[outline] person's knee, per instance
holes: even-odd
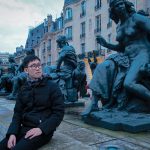
[[[124,82],[124,88],[128,91],[132,90],[133,84],[133,82],[126,80]]]

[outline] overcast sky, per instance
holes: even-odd
[[[52,14],[54,20],[57,17],[55,16],[59,17],[61,12],[63,8],[64,0],[0,0],[0,52],[7,52],[11,53],[15,52],[16,48],[17,47],[21,45],[25,46],[25,43],[27,38],[29,27],[34,27],[43,21],[47,16],[47,14]]]

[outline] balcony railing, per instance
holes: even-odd
[[[81,33],[83,34],[80,34],[80,39],[85,38],[85,33]]]
[[[101,5],[100,4],[95,6],[95,11],[96,11],[101,8]]]
[[[95,34],[100,32],[101,30],[101,28],[96,28],[94,31]]]
[[[51,50],[51,46],[47,46],[47,50],[51,51],[49,50]]]
[[[86,14],[86,12],[82,12],[80,15],[80,18],[84,17]]]
[[[66,23],[72,21],[72,17],[68,17],[70,18],[66,18],[64,21],[64,23]]]
[[[46,49],[44,48],[43,47],[42,52],[45,53]]]
[[[107,28],[113,27],[112,26],[112,21],[111,21],[107,23]]]

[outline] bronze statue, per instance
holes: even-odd
[[[73,88],[72,75],[73,71],[77,66],[77,57],[74,48],[68,44],[66,37],[62,35],[61,35],[59,36],[58,36],[56,41],[59,48],[61,49],[59,53],[59,57],[57,61],[56,70],[58,73],[59,71],[59,75],[65,82],[64,89],[65,97],[65,101],[68,102],[73,102],[77,101],[77,97],[74,95],[77,95],[77,92],[75,88]],[[63,62],[63,66],[62,64]]]
[[[11,92],[6,98],[10,100],[16,100],[17,95],[20,88],[25,82],[27,78],[27,74],[24,70],[24,64],[22,63],[17,67],[16,71],[16,75],[12,78],[11,82],[12,86]],[[26,50],[26,56],[29,55],[35,55],[34,49],[29,49],[31,50]]]
[[[93,52],[93,57],[94,61],[90,61],[92,60],[88,57],[88,63],[89,63],[92,74],[93,74],[96,67],[98,63],[97,62],[96,55],[94,51]]]
[[[87,91],[86,86],[87,85],[86,78],[85,67],[85,63],[83,61],[79,61],[77,67],[73,72],[72,79],[73,77],[73,84],[74,86],[77,90],[79,97],[83,97],[82,98],[86,96]]]
[[[12,89],[12,80],[13,78],[16,74],[17,64],[16,64],[13,56],[9,56],[9,64],[7,69],[7,73],[6,73],[1,76],[0,84],[2,89],[0,90],[4,91],[1,93],[3,96],[3,93],[5,94],[6,93],[10,93]]]
[[[115,21],[117,25],[116,29],[117,33],[116,39],[119,44],[111,44],[107,42],[103,37],[99,36],[96,38],[98,43],[107,48],[119,52],[111,56],[102,64],[98,65],[94,73],[93,78],[90,84],[90,88],[92,89],[93,93],[93,98],[91,103],[89,107],[83,112],[83,116],[86,117],[91,115],[100,118],[101,122],[100,121],[101,126],[104,119],[108,119],[108,121],[106,124],[107,127],[113,128],[110,120],[114,113],[114,122],[118,123],[118,120],[115,116],[116,116],[116,108],[120,110],[121,109],[126,111],[135,112],[150,112],[150,85],[147,83],[150,83],[149,73],[150,53],[149,51],[150,47],[150,19],[142,12],[136,13],[132,3],[126,0],[110,0],[110,18]],[[122,115],[120,120],[124,121],[120,122],[121,126],[117,127],[119,131],[119,129],[131,131],[131,128],[128,128],[124,125],[126,121],[124,117],[122,117],[126,115]],[[102,110],[98,113],[94,114],[93,110],[98,112],[98,100],[101,99],[103,105]],[[148,126],[142,129],[136,128],[133,132],[139,131],[149,130]],[[104,114],[108,108],[112,110],[111,112],[107,112],[107,118]],[[146,120],[146,124],[150,125],[148,116],[143,122]],[[134,119],[129,126],[132,124],[136,126],[136,123]],[[139,116],[135,116],[136,121],[139,122],[142,120],[137,120]],[[133,116],[128,118],[129,120],[133,120]],[[117,111],[118,115],[123,113]],[[99,71],[102,73],[98,75]],[[104,71],[101,70],[104,68]],[[108,117],[110,114],[110,118]],[[110,126],[108,125],[110,122]]]
[[[65,36],[61,35],[59,36],[58,36],[56,41],[60,50],[59,55],[56,66],[50,66],[46,65],[44,69],[44,73],[50,76],[59,86],[63,94],[65,101],[65,103],[67,107],[74,106],[82,106],[85,104],[82,102],[78,102],[78,93],[80,93],[80,96],[84,96],[85,94],[86,88],[85,90],[86,81],[85,66],[84,62],[77,62],[77,56],[73,47],[69,45]],[[81,89],[81,85],[83,85],[82,87],[82,91]]]

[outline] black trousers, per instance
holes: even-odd
[[[53,134],[49,135],[45,135],[43,134],[39,136],[35,137],[32,139],[26,139],[24,138],[25,134],[25,132],[21,132],[25,129],[23,129],[18,135],[16,138],[17,140],[15,147],[14,146],[11,150],[36,150],[46,144],[51,140]],[[7,137],[3,139],[0,143],[0,150],[9,150],[7,147],[8,139]]]

